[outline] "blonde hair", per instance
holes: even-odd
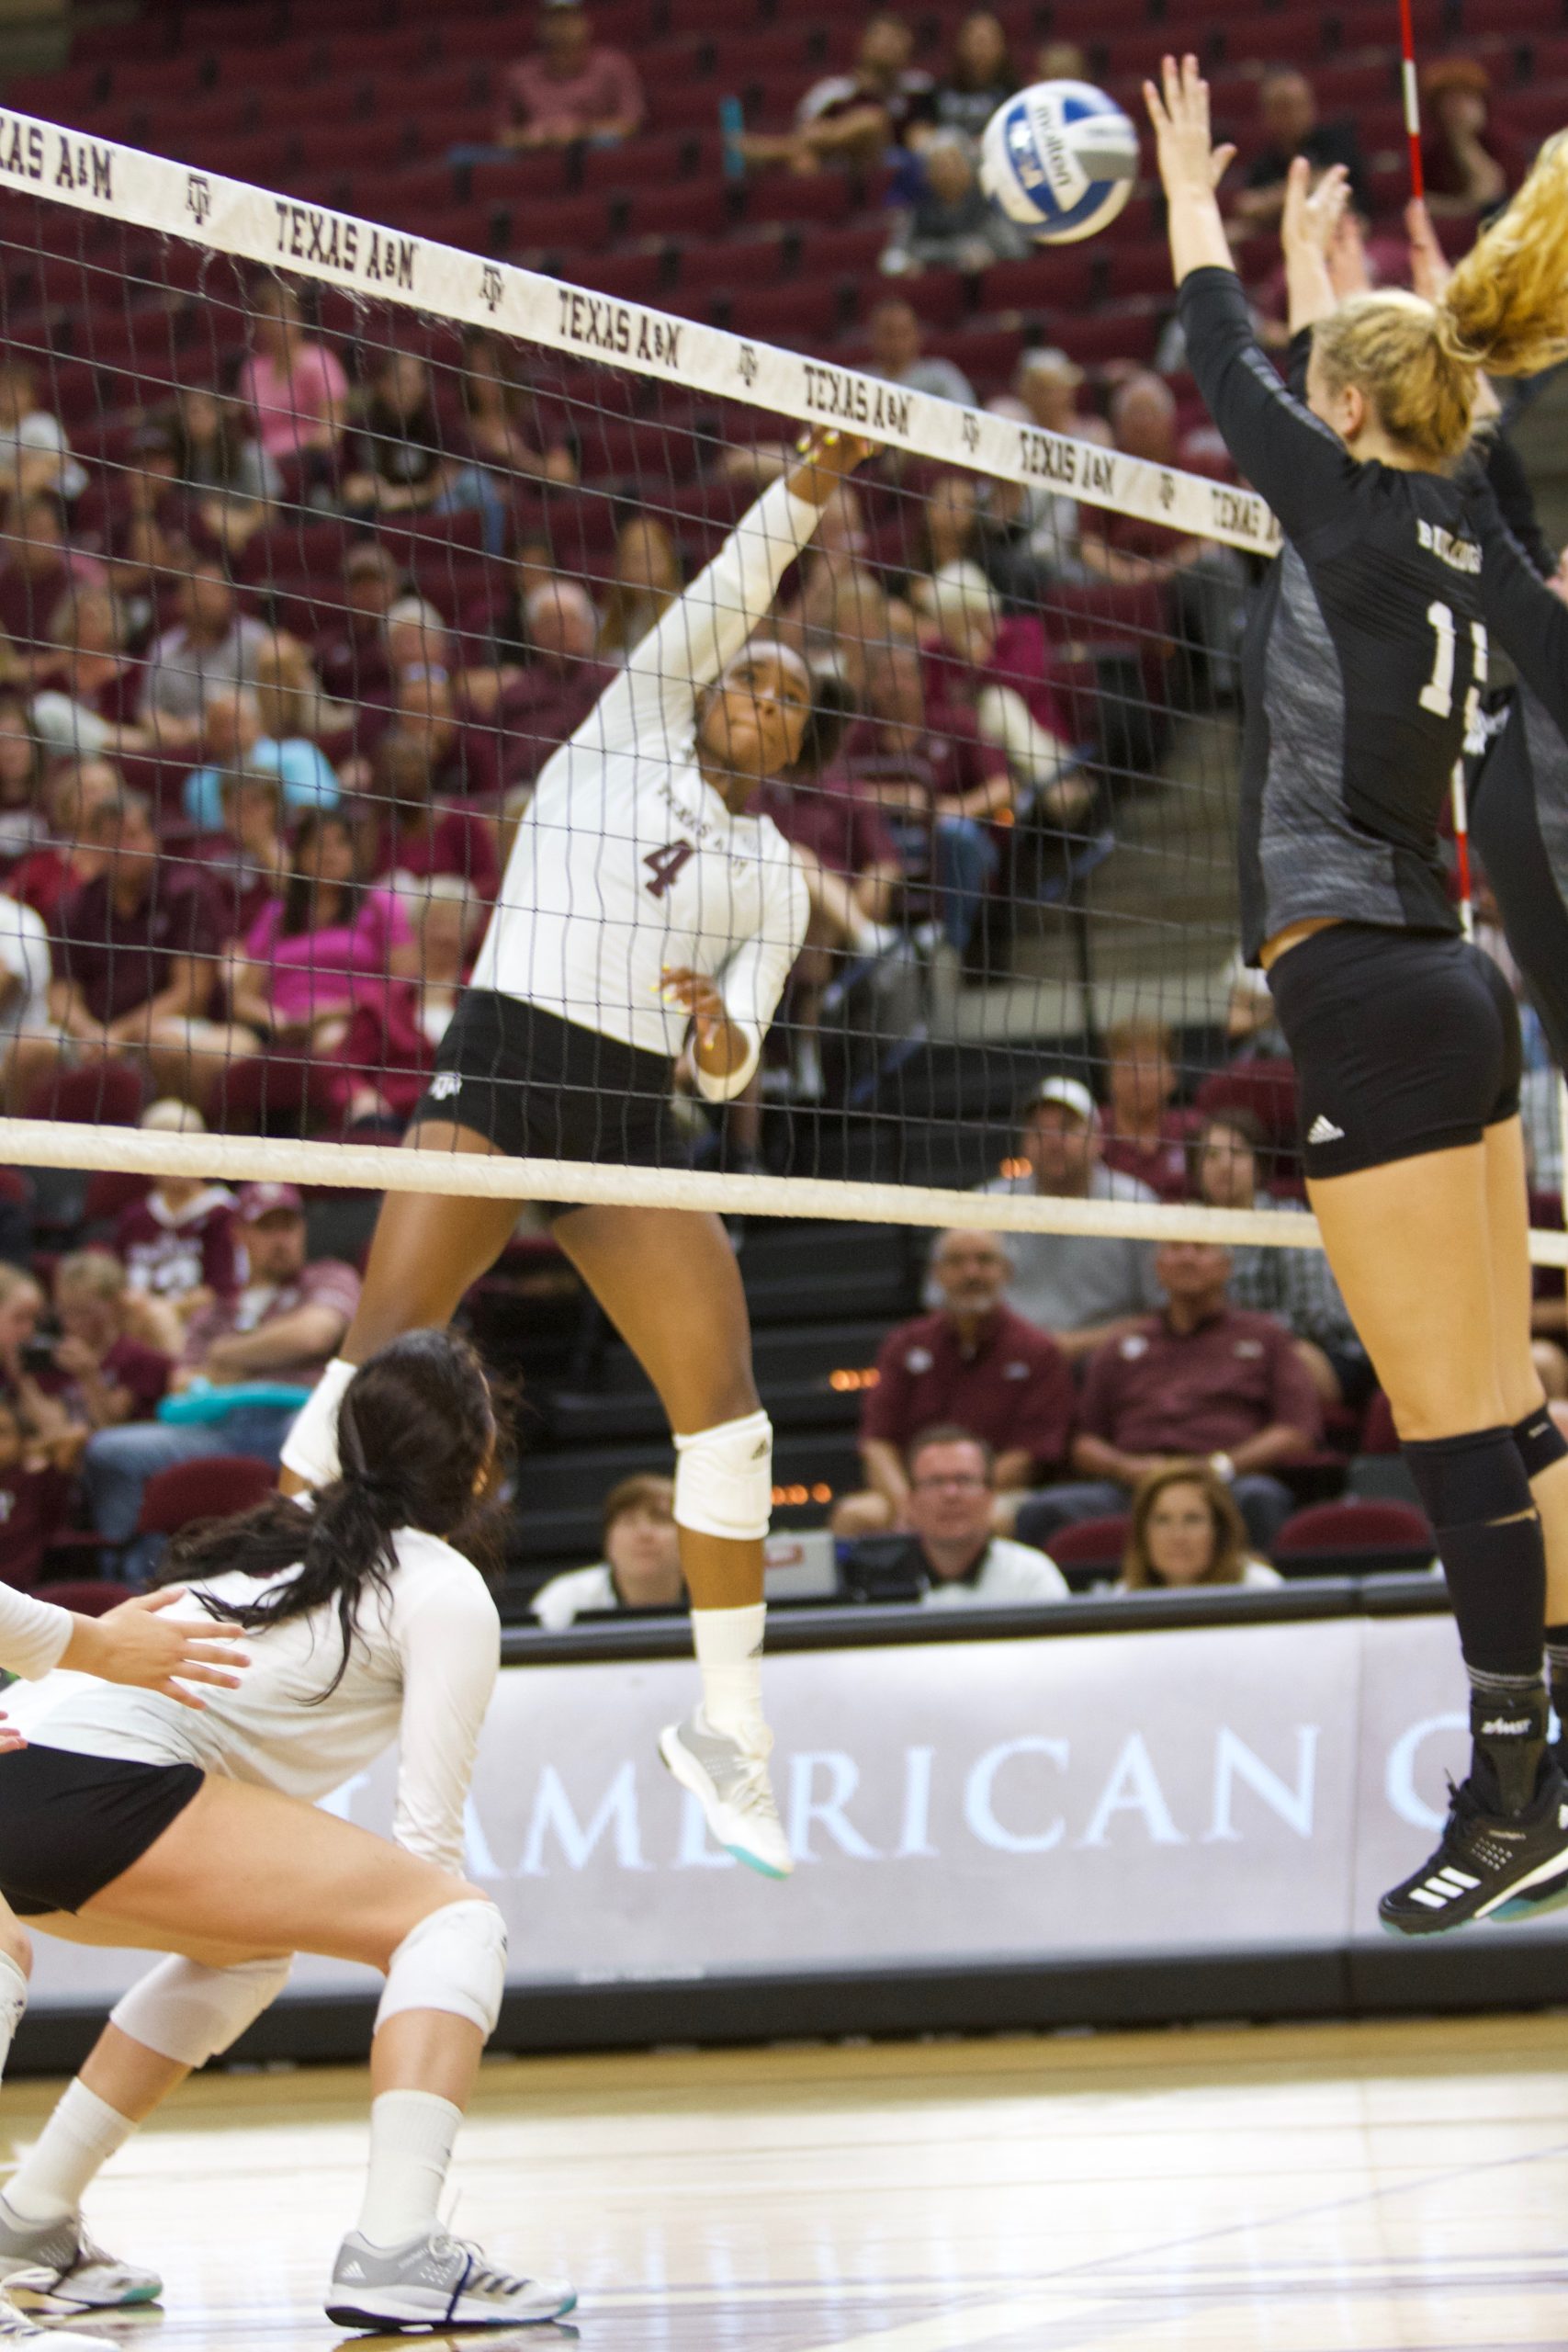
[[[63,1256],[56,1265],[54,1282],[57,1300],[65,1291],[85,1292],[103,1301],[116,1300],[123,1295],[126,1286],[126,1272],[122,1262],[111,1252],[103,1247],[92,1246]]]
[[[1353,385],[1365,391],[1388,435],[1436,469],[1456,458],[1470,438],[1480,369],[1504,376],[1533,375],[1568,356],[1568,133],[1549,140],[1527,179],[1506,209],[1458,265],[1436,304],[1397,289],[1357,296],[1314,329],[1314,350],[1333,390]]]

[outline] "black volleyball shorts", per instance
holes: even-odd
[[[631,1046],[507,995],[470,989],[464,995],[436,1054],[436,1068],[414,1119],[457,1124],[482,1135],[506,1156],[656,1167],[685,1164],[669,1132],[670,1060],[665,1057]]]
[[[1460,936],[1338,922],[1310,936],[1278,958],[1269,974],[1269,988],[1298,1076],[1303,1163],[1308,1178],[1328,1178],[1481,1140],[1484,1129],[1518,1113],[1522,1054],[1517,1010],[1507,983],[1491,957]]]
[[[196,1765],[99,1758],[35,1745],[0,1756],[0,1893],[21,1917],[77,1911],[141,1858],[199,1792],[206,1775]]]

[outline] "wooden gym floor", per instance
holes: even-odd
[[[529,2351],[576,2341],[590,2352],[1565,2352],[1568,2337],[1568,2019],[1527,2016],[1439,2021],[490,2063],[458,2154],[457,2228],[505,2259],[574,2276],[582,2301],[572,2324],[458,2340]],[[309,2070],[198,2080],[115,2164],[89,2199],[89,2220],[104,2244],[166,2272],[164,2310],[88,2324],[144,2352],[319,2352],[341,2340],[321,2315],[319,2295],[339,2232],[355,2211],[364,2144],[364,2075]],[[0,2095],[0,2170],[34,2133],[56,2086],[23,2080]]]

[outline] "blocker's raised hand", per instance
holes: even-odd
[[[1171,54],[1163,58],[1160,87],[1146,80],[1142,87],[1155,133],[1161,180],[1168,196],[1173,199],[1191,194],[1210,195],[1217,186],[1236,152],[1232,144],[1213,147],[1211,131],[1209,89],[1193,54],[1185,55],[1179,62]]]
[[[1312,184],[1312,166],[1305,157],[1293,159],[1287,176],[1285,199],[1281,220],[1281,243],[1287,253],[1294,245],[1314,248],[1326,260],[1333,250],[1350,197],[1348,168],[1341,164],[1333,165],[1321,175],[1314,188]]]

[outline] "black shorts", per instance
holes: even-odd
[[[1303,1165],[1309,1179],[1344,1175],[1423,1153],[1479,1143],[1484,1129],[1518,1112],[1522,1054],[1518,1012],[1507,983],[1489,956],[1458,936],[1340,922],[1310,936],[1278,958],[1268,980],[1298,1076]]]
[[[453,1123],[476,1131],[509,1157],[655,1167],[685,1165],[685,1156],[669,1134],[670,1058],[623,1044],[517,999],[490,990],[466,990],[437,1052],[435,1070],[414,1119]]]
[[[16,1914],[31,1917],[57,1911],[73,1912],[118,1878],[150,1849],[201,1789],[206,1775],[193,1763],[163,1764],[85,1756],[39,1745],[0,1756],[0,1890]]]

